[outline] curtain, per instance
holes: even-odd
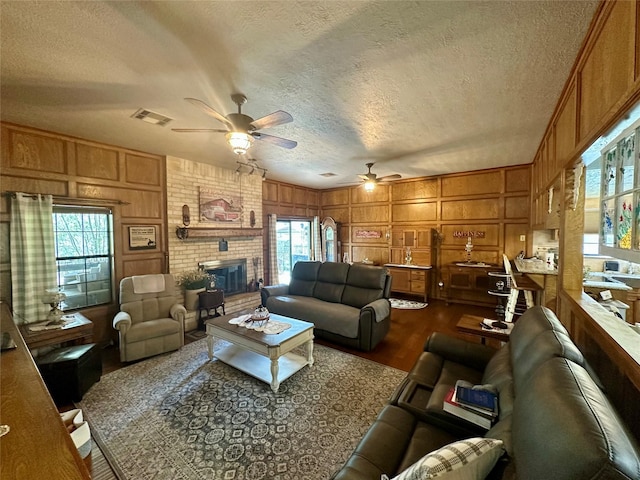
[[[324,261],[322,255],[320,225],[319,217],[315,215],[312,224],[312,260],[319,261]]]
[[[276,231],[277,223],[277,214],[268,214],[268,237],[269,257],[268,261],[269,269],[269,284],[272,285],[279,283],[278,274],[277,249],[277,235]]]
[[[43,300],[48,290],[57,291],[57,286],[52,199],[52,195],[36,195],[17,193],[11,201],[10,240],[13,317],[16,323],[30,323],[45,320],[50,308]]]

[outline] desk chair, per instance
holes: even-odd
[[[517,311],[516,307],[519,295],[522,291],[525,300],[526,310],[539,303],[539,293],[543,290],[540,286],[528,277],[521,274],[515,274],[512,269],[510,261],[507,256],[503,254],[505,272],[510,275],[510,294],[507,303],[505,317],[505,322],[513,322],[513,314],[520,315],[524,311]],[[533,293],[536,292],[536,301],[534,301]]]
[[[225,315],[224,291],[221,289],[213,289],[215,290],[200,292],[198,295],[199,299],[198,304],[198,329],[204,329],[203,316],[203,310],[205,313],[204,320],[212,317],[221,316],[218,312],[218,308],[222,308],[222,314]],[[211,310],[213,310],[215,314],[211,315]]]

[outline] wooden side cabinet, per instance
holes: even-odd
[[[497,265],[475,266],[461,266],[457,264],[451,264],[442,266],[442,279],[444,284],[443,299],[448,303],[459,303],[492,307],[496,305],[496,300],[487,292],[495,288],[495,278],[488,276],[488,272],[497,271],[502,271],[501,267]]]
[[[391,291],[413,295],[419,295],[427,302],[430,289],[431,266],[415,265],[389,264],[385,264],[392,276]]]

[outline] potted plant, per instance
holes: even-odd
[[[183,272],[179,275],[177,283],[185,289],[185,298],[184,305],[187,310],[197,310],[198,306],[198,293],[204,291],[209,282],[210,278],[209,274],[203,270],[198,269]]]

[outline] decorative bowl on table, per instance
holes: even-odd
[[[262,325],[268,321],[270,316],[268,309],[263,306],[259,306],[261,307],[256,308],[253,313],[250,319],[254,324]]]

